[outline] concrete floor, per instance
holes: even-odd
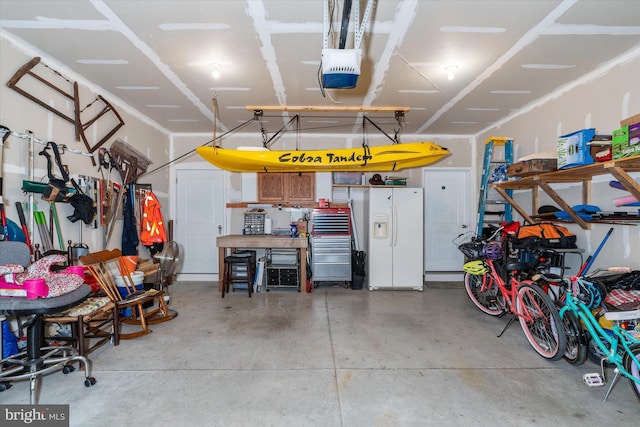
[[[637,426],[640,418],[640,403],[634,396],[626,380],[617,384],[607,402],[602,402],[606,388],[588,388],[581,375],[599,369],[589,362],[577,368],[563,361],[549,362],[536,355],[526,341],[517,322],[500,338],[496,337],[508,320],[489,317],[473,307],[460,283],[430,283],[423,291],[359,291],[323,285],[310,295],[281,290],[258,294],[250,299],[240,290],[220,299],[216,285],[190,282],[171,285],[171,308],[180,312],[174,321],[153,326],[154,334],[123,342],[117,347],[105,346],[90,355],[97,384],[86,389],[79,370],[67,375],[55,373],[43,378],[40,404],[70,404],[70,426],[409,426]],[[0,403],[29,403],[28,382],[20,382],[0,395]]]

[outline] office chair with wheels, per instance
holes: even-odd
[[[90,364],[87,358],[79,354],[70,346],[43,347],[42,317],[47,314],[59,312],[81,304],[87,297],[91,291],[90,287],[86,285],[81,286],[65,294],[49,298],[31,298],[15,296],[11,297],[0,297],[0,315],[9,316],[27,316],[28,320],[23,325],[26,329],[27,345],[25,350],[0,361],[0,391],[4,391],[11,386],[11,382],[28,379],[30,383],[30,404],[38,404],[39,381],[42,376],[61,369],[65,374],[74,371],[73,362],[80,362],[84,368],[85,382],[86,387],[92,386],[96,381],[90,374]],[[30,252],[28,247],[25,243],[16,241],[0,241],[0,265],[16,264],[27,268],[30,262]]]

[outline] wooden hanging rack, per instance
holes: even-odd
[[[73,124],[75,129],[75,136],[77,141],[82,141],[89,153],[93,153],[101,146],[123,126],[124,122],[119,114],[111,104],[100,95],[83,109],[80,108],[80,104],[78,86],[77,82],[72,82],[54,70],[50,70],[55,74],[59,76],[72,85],[72,93],[59,87],[34,71],[37,65],[41,63],[41,57],[34,57],[19,69],[5,85],[68,122]],[[31,94],[25,89],[18,86],[18,82],[26,76],[29,76],[52,90],[68,99],[73,101],[74,105],[74,114],[72,118]],[[108,113],[112,113],[115,118],[116,123],[110,131],[95,144],[91,145],[88,141],[85,135],[85,131],[91,126]],[[83,123],[81,116],[82,111],[98,101],[104,105],[96,115]],[[45,63],[44,67],[49,68]]]

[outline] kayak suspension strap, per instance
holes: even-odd
[[[149,175],[170,165],[177,162],[190,155],[194,153],[196,149],[194,148],[183,154],[161,165],[138,176],[138,178]],[[235,132],[251,123],[255,120],[252,118],[240,124],[232,129],[225,132],[218,136],[217,141]],[[215,141],[211,140],[199,146],[207,146]],[[217,144],[213,144],[213,148],[217,148],[222,146]],[[72,151],[71,150],[67,148],[68,151]]]
[[[364,168],[367,164],[367,160],[371,157],[370,154],[370,150],[369,146],[363,143],[363,157],[364,161],[362,165]]]
[[[266,132],[265,132],[261,121],[261,128],[263,136],[263,144],[264,148],[269,148],[269,145],[271,145],[273,140],[281,133],[287,129],[291,124],[293,122],[298,120],[299,116],[297,114],[291,118],[287,124],[286,124],[275,133],[272,137],[267,140],[266,137]]]
[[[398,128],[394,130],[395,133],[393,138],[396,144],[400,143],[398,136],[400,134],[401,130],[404,125],[405,121],[405,116],[404,111],[400,110],[396,110],[395,113],[395,118],[398,124]]]
[[[369,116],[363,115],[363,119],[369,122],[370,123],[378,130],[395,144],[396,143],[398,141],[389,135],[381,128],[368,117]]]
[[[366,142],[366,122],[363,118],[362,126],[363,125],[362,137],[363,157],[363,162],[362,166],[365,167],[367,164],[368,158],[370,158],[370,149],[367,143]],[[362,116],[365,117],[367,116]]]
[[[212,103],[213,125],[213,146],[216,147],[217,137],[217,128],[218,124],[217,122],[218,104],[217,99],[218,95],[215,91],[212,99]]]
[[[254,120],[258,121],[260,125],[260,130],[262,138],[263,147],[267,149],[268,139],[267,133],[264,127],[263,116],[263,110],[254,110]]]

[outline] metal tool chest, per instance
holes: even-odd
[[[318,282],[329,281],[350,283],[352,274],[351,269],[351,221],[349,208],[324,208],[322,209],[314,209],[312,213],[312,232],[310,237],[312,281],[316,287]]]

